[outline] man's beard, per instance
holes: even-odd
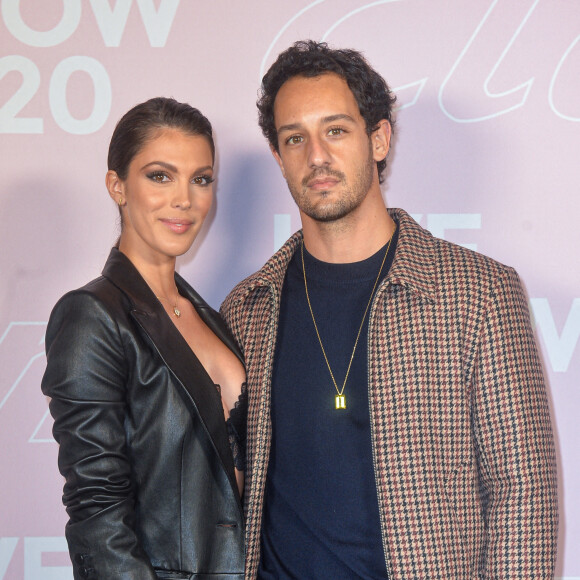
[[[324,222],[330,222],[342,219],[360,206],[371,188],[376,164],[370,153],[367,161],[354,176],[353,182],[349,187],[344,173],[328,168],[318,168],[302,180],[300,185],[287,181],[290,192],[300,211],[315,221]],[[325,204],[320,198],[324,198],[327,192],[321,191],[314,193],[318,199],[318,203],[313,203],[312,197],[308,194],[308,184],[310,180],[326,176],[334,177],[340,181],[333,188],[341,188],[338,200]],[[329,195],[335,195],[334,191]]]

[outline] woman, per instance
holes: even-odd
[[[112,249],[101,277],[64,296],[53,309],[46,334],[47,367],[42,383],[43,392],[51,398],[50,409],[55,421],[53,431],[59,446],[59,468],[66,480],[63,498],[69,517],[66,533],[75,579],[142,580],[161,578],[205,578],[217,573],[222,578],[243,578],[243,517],[240,497],[243,485],[243,463],[240,451],[245,430],[241,393],[245,375],[240,353],[218,315],[175,271],[176,256],[188,252],[212,204],[214,147],[210,122],[196,109],[171,99],[155,98],[134,107],[118,123],[110,143],[106,183],[110,196],[120,208],[122,227],[118,247]]]

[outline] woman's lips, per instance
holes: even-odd
[[[187,232],[191,227],[193,222],[189,220],[177,218],[169,218],[165,219],[161,219],[160,221],[175,233],[181,234]]]

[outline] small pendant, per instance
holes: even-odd
[[[181,313],[179,309],[175,306],[173,309],[174,314],[178,319],[181,315]]]
[[[338,409],[346,409],[345,395],[336,395],[335,398],[335,408]]]

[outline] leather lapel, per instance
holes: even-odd
[[[206,371],[179,332],[168,317],[164,309],[137,270],[126,256],[113,247],[102,274],[109,279],[127,296],[133,306],[130,313],[153,345],[181,388],[191,413],[202,422],[219,457],[237,497],[238,493],[233,464],[233,460],[224,419],[222,405],[215,386]],[[191,301],[204,321],[221,340],[242,360],[240,351],[218,315],[180,276],[176,274],[176,282],[181,293]]]

